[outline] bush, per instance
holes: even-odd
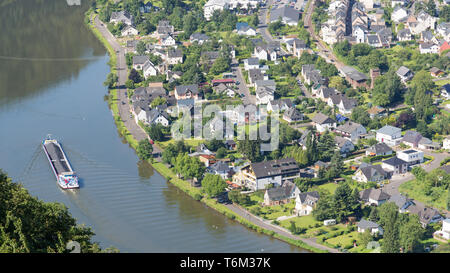
[[[196,201],[200,201],[202,199],[202,195],[198,193],[196,193],[193,197]]]

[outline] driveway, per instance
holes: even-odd
[[[245,96],[242,99],[245,105],[246,104],[256,104],[256,98],[255,96],[250,94],[249,88],[247,87],[246,82],[243,76],[242,72],[241,67],[239,67],[237,59],[233,59],[232,64],[232,74],[236,76],[236,80],[240,83],[237,85],[238,89],[238,93]]]

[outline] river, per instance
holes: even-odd
[[[303,252],[306,251],[286,243],[252,231],[196,201],[169,183],[148,164],[139,161],[134,151],[119,136],[105,98],[108,90],[102,85],[109,71],[109,58],[104,48],[92,33],[83,24],[83,14],[90,4],[82,0],[82,6],[68,6],[65,0],[9,0],[0,2],[0,25],[3,31],[0,41],[0,167],[10,175],[15,182],[22,183],[31,194],[45,201],[64,203],[79,223],[91,227],[96,234],[93,239],[103,247],[113,246],[124,252]],[[61,141],[70,161],[81,179],[81,188],[75,192],[61,190],[57,185],[40,143],[47,134],[53,134]]]

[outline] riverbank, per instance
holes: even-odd
[[[261,227],[246,219],[226,206],[218,203],[215,199],[209,198],[204,196],[202,191],[198,188],[192,187],[189,182],[179,179],[173,171],[162,163],[149,160],[149,162],[157,172],[167,179],[171,183],[196,200],[200,201],[209,207],[212,208],[231,219],[236,221],[257,232],[265,234],[285,242],[312,252],[328,252],[327,247],[318,245],[319,248],[309,245],[299,238],[298,240],[289,238],[281,233]],[[118,88],[109,90],[110,95],[108,100],[114,119],[114,120],[119,132],[130,145],[135,151],[138,145],[138,141],[130,131],[120,117],[118,101]],[[117,60],[118,58],[115,51],[108,41],[96,27],[94,21],[97,15],[91,12],[86,15],[89,19],[87,23],[88,26],[103,44],[108,51],[111,58],[110,64],[111,68],[111,73],[117,73]]]

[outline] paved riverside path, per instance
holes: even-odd
[[[127,68],[125,56],[125,52],[124,48],[120,45],[115,37],[110,33],[105,24],[100,21],[96,15],[94,24],[95,26],[112,47],[116,53],[117,57],[117,62],[116,66],[118,77],[117,89],[118,98],[117,105],[118,103],[119,114],[121,119],[124,123],[125,126],[133,137],[138,141],[145,139],[148,139],[148,135],[146,133],[135,121],[131,113],[130,105],[129,100],[126,94],[127,88],[125,87],[125,83],[127,79]],[[162,151],[155,145],[153,145],[153,153],[159,153]]]
[[[244,209],[240,207],[233,204],[228,204],[230,205],[226,205],[229,209],[258,226],[275,232],[281,235],[289,238],[295,240],[300,240],[309,245],[318,249],[324,250],[328,251],[332,253],[341,253],[336,249],[332,248],[316,243],[316,240],[312,238],[302,238],[298,236],[292,234],[284,228],[277,226],[255,216]]]

